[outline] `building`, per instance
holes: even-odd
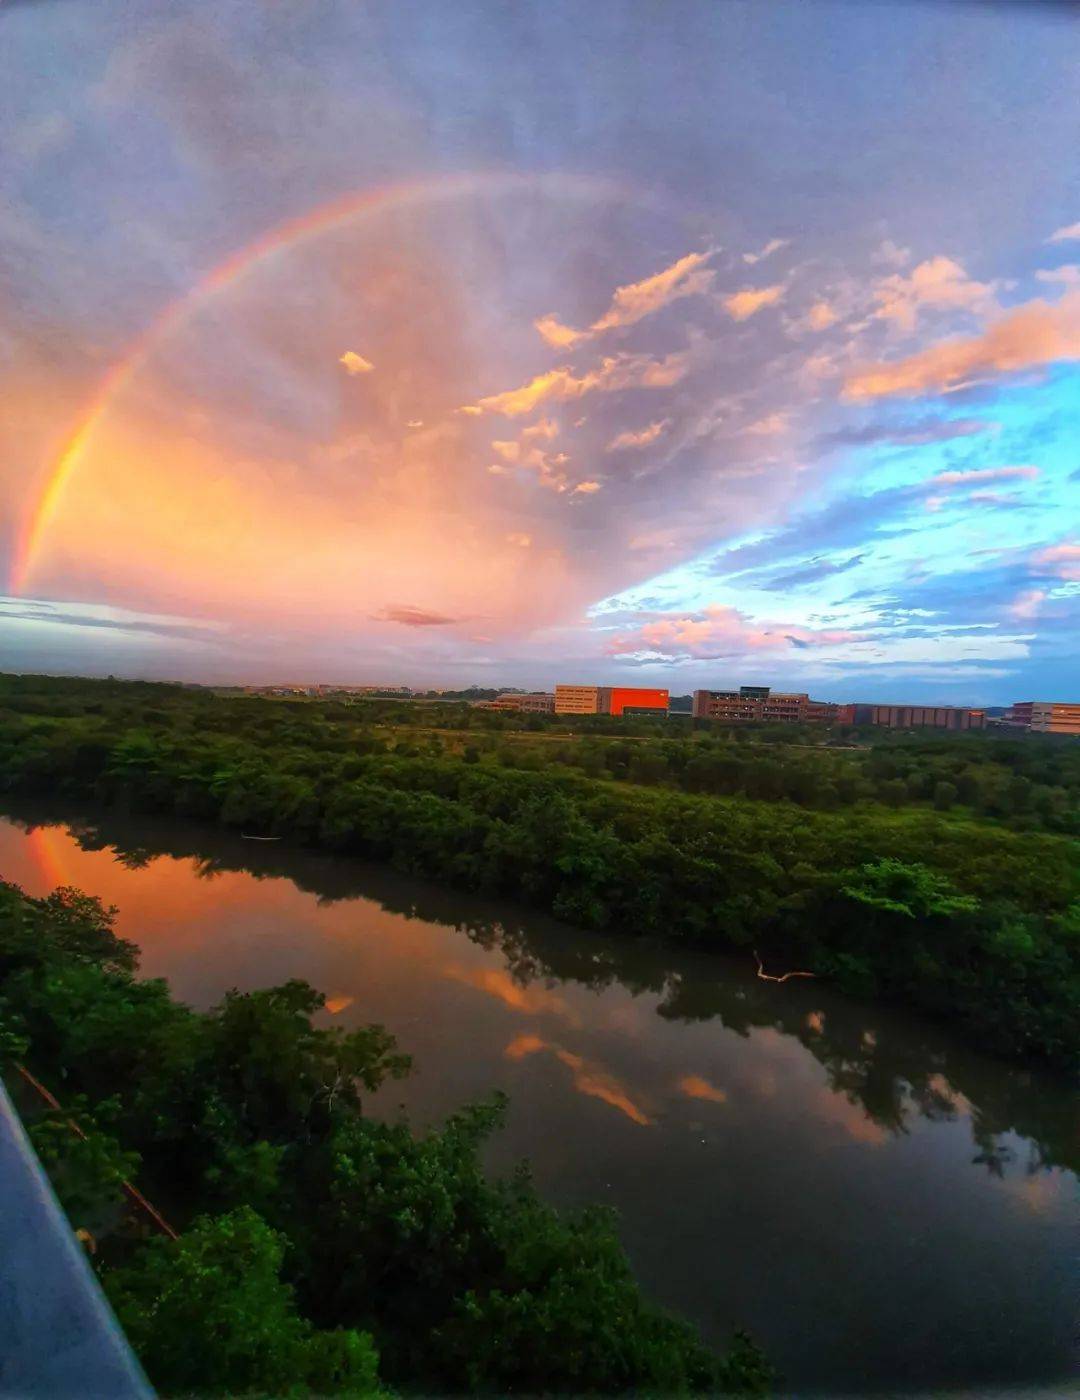
[[[1080,703],[1062,702],[1029,702],[1016,702],[1005,717],[1007,723],[1033,732],[1080,735]]]
[[[645,715],[649,716],[662,715],[667,716],[670,692],[666,689],[657,689],[634,687],[601,687],[598,698],[598,712],[615,716]]]
[[[734,723],[747,721],[800,723],[807,722],[834,722],[838,720],[841,707],[831,703],[811,700],[807,693],[773,692],[769,686],[743,686],[737,691],[695,691],[692,712],[695,717]]]
[[[555,695],[547,693],[530,693],[510,692],[497,696],[494,700],[478,702],[477,707],[482,708],[525,713],[554,713]]]
[[[668,689],[633,687],[603,687],[559,684],[555,686],[554,703],[554,714],[606,714],[615,716],[646,715],[668,715],[669,693]]]
[[[600,688],[596,686],[568,685],[559,685],[555,686],[554,699],[554,714],[594,714],[598,712]]]
[[[954,731],[986,728],[986,716],[983,710],[963,707],[855,704],[853,720],[855,724],[907,729],[920,728],[930,728]]]

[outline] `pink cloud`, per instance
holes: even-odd
[[[1046,599],[1046,591],[1037,589],[1031,589],[1020,592],[1010,605],[1006,608],[1006,612],[1015,619],[1031,619],[1038,615],[1040,604]]]
[[[908,276],[893,274],[883,279],[874,291],[880,305],[875,313],[877,318],[892,321],[904,330],[913,330],[921,309],[985,311],[995,307],[994,293],[999,283],[984,284],[970,279],[962,266],[948,257],[938,256],[918,264]]]
[[[1060,361],[1080,359],[1080,290],[1067,292],[1056,304],[1037,299],[1024,304],[1003,315],[978,337],[950,339],[899,361],[868,365],[848,376],[844,386],[844,398],[856,401],[896,395],[910,396],[930,392],[944,392],[1003,373],[1011,373]]]
[[[846,631],[818,631],[780,622],[751,623],[743,613],[727,605],[714,605],[692,614],[655,616],[645,621],[634,630],[610,640],[606,649],[610,655],[625,655],[645,651],[669,657],[688,656],[697,659],[714,659],[762,650],[777,650],[795,646],[826,646],[861,640],[862,634]]]
[[[1031,555],[1030,563],[1042,571],[1065,581],[1080,581],[1080,543],[1064,542],[1057,545],[1046,547]]]
[[[930,485],[937,486],[972,485],[982,486],[995,482],[1010,480],[1032,480],[1038,477],[1040,473],[1038,466],[1022,465],[960,471],[947,471],[938,473],[930,479]]]

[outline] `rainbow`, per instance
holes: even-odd
[[[214,267],[185,294],[167,305],[109,370],[46,471],[42,487],[17,538],[10,575],[9,592],[17,597],[24,594],[45,537],[57,514],[67,486],[102,420],[162,343],[221,292],[235,284],[273,256],[324,233],[339,224],[437,200],[452,199],[475,193],[549,192],[564,198],[600,199],[643,204],[650,202],[642,193],[607,179],[567,174],[527,174],[508,172],[481,172],[404,182],[347,194],[279,224]]]

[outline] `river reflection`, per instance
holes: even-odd
[[[141,944],[143,974],[167,976],[178,996],[203,1007],[224,992],[302,976],[328,994],[326,1015],[344,1024],[381,1020],[416,1058],[416,1072],[376,1097],[372,1110],[428,1123],[498,1087],[511,1094],[510,1122],[489,1151],[495,1171],[528,1155],[542,1193],[563,1205],[603,1200],[620,1208],[622,1236],[652,1296],[690,1316],[716,1341],[741,1322],[761,1338],[788,1379],[787,1393],[850,1393],[1042,1382],[1062,1393],[1080,1373],[1074,1346],[1078,1291],[1080,1108],[1071,1087],[1042,1073],[973,1054],[944,1027],[836,997],[814,981],[764,982],[755,975],[753,959],[696,954],[572,930],[500,903],[445,891],[382,869],[182,824],[22,809],[0,825],[0,872],[34,894],[70,882],[119,906],[118,931]]]

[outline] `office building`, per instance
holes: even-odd
[[[598,712],[600,688],[594,685],[560,685],[555,686],[554,699],[554,714],[594,714]]]
[[[953,731],[986,728],[986,716],[983,710],[963,707],[857,704],[853,706],[855,724],[907,729],[922,728],[940,729]]]
[[[741,686],[739,690],[713,691],[694,691],[693,714],[696,718],[705,718],[726,722],[833,722],[838,718],[839,706],[830,703],[811,700],[807,693],[776,692],[765,686]]]
[[[1029,702],[1016,702],[1005,717],[1005,722],[1034,732],[1080,735],[1080,703],[1062,702]]]
[[[632,687],[601,687],[598,698],[598,712],[615,716],[652,715],[667,715],[669,700],[669,690],[663,689]]]
[[[509,692],[498,696],[494,700],[477,702],[474,707],[521,713],[554,713],[555,695],[548,693],[531,693]]]

